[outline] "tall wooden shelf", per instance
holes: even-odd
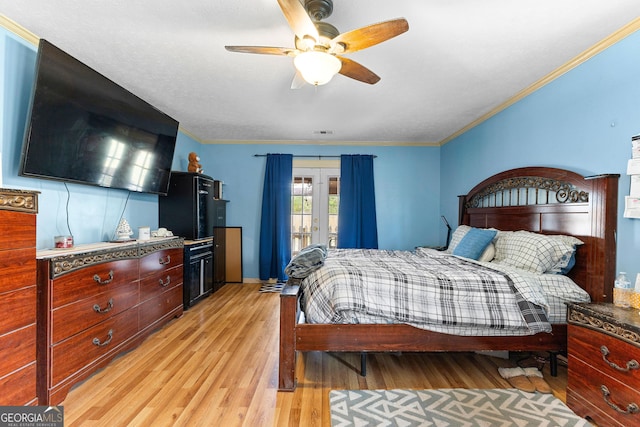
[[[17,190],[0,189],[0,221],[3,225],[3,231],[0,235],[0,305],[8,311],[9,315],[0,316],[0,400],[0,405],[37,405],[36,390],[36,236],[37,192]]]

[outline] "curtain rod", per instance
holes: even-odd
[[[293,157],[304,158],[339,158],[342,156],[340,155],[293,155]],[[269,154],[254,154],[254,157],[265,157]],[[373,159],[374,158],[378,157],[376,155],[372,155]]]

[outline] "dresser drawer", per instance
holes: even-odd
[[[0,378],[0,406],[21,406],[29,404],[36,404],[36,363],[34,359],[32,363],[17,371],[12,372],[10,375]]]
[[[183,269],[179,266],[174,268],[163,271],[156,274],[141,278],[140,285],[140,300],[141,302],[154,297],[177,285],[182,283],[183,279]]]
[[[139,299],[139,290],[138,281],[121,284],[115,287],[111,286],[104,292],[64,306],[53,310],[52,335],[52,342],[56,343],[128,309],[136,305]]]
[[[0,336],[0,355],[2,355],[2,361],[0,364],[0,378],[5,376],[14,371],[28,364],[35,362],[36,358],[36,327],[35,323],[27,327],[19,329],[7,334]]]
[[[36,252],[35,248],[27,248],[8,251],[4,250],[0,251],[0,294],[12,290],[36,284]]]
[[[569,387],[567,387],[566,398],[566,404],[578,415],[584,418],[588,418],[599,426],[602,427],[626,427],[611,417],[600,409],[589,402],[586,399],[575,392]]]
[[[0,233],[0,248],[6,249],[27,248],[36,248],[36,215],[27,214],[19,212],[15,212],[3,210],[2,213],[3,233]]]
[[[626,411],[633,404],[640,406],[640,392],[637,388],[632,388],[610,377],[569,353],[568,360],[569,365],[567,390],[569,395],[577,394],[585,401],[619,423],[624,426],[640,425],[640,413],[632,413],[626,414],[619,411]],[[582,413],[572,406],[578,415],[585,417],[590,415],[594,420],[599,421],[598,413]],[[588,410],[588,406],[582,406],[580,410]],[[619,410],[615,409],[611,406],[616,406]]]
[[[99,264],[87,267],[61,276],[53,281],[53,287],[52,304],[54,308],[104,292],[110,288],[134,281],[138,280],[138,269],[137,260],[133,259],[126,259]]]
[[[588,328],[568,324],[568,349],[570,354],[608,375],[626,384],[635,384],[640,386],[640,348],[599,331],[592,330]]]
[[[152,325],[160,320],[168,314],[177,309],[176,316],[182,315],[183,305],[183,300],[182,285],[178,285],[155,297],[144,302],[139,308],[139,319],[140,329],[142,330]]]
[[[57,384],[84,367],[113,351],[120,345],[135,335],[138,329],[137,309],[134,307],[84,331],[72,337],[53,346],[51,359],[52,369],[52,385]]]
[[[160,272],[182,265],[183,261],[183,248],[175,248],[173,249],[167,249],[151,253],[140,259],[140,277],[142,278],[145,276]]]
[[[15,329],[21,328],[36,323],[36,285],[10,292],[0,294],[0,299],[1,305],[4,309],[11,308],[11,315],[4,315],[0,316],[0,335],[3,335]]]

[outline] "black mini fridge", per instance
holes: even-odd
[[[188,240],[197,240],[213,236],[214,227],[224,227],[226,223],[226,200],[216,200],[215,188],[216,181],[209,176],[197,173],[187,172],[171,172],[168,192],[167,196],[159,196],[159,227],[163,227],[171,231],[174,235],[183,237]]]

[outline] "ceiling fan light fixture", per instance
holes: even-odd
[[[329,82],[335,74],[339,72],[342,66],[341,61],[333,55],[324,52],[316,51],[308,51],[297,55],[294,59],[294,64],[296,68],[301,74],[305,81],[314,85],[323,85]]]

